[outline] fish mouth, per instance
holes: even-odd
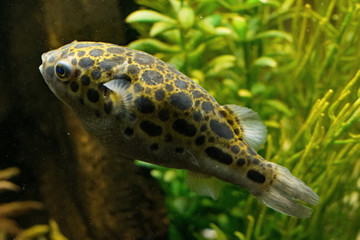
[[[39,70],[42,75],[43,75],[43,65],[42,64],[39,66]]]
[[[39,70],[43,76],[43,65],[46,59],[46,55],[45,57],[46,53],[43,53],[41,56],[42,63],[39,67]]]

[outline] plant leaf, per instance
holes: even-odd
[[[270,31],[265,31],[258,34],[252,39],[254,40],[266,38],[281,38],[289,42],[293,42],[293,39],[291,34],[282,31],[274,30],[268,30]]]
[[[154,37],[169,30],[176,28],[176,25],[172,23],[166,22],[156,22],[152,27],[149,34],[152,37]]]
[[[145,39],[140,39],[132,42],[127,46],[130,48],[140,50],[151,53],[163,52],[174,53],[179,52],[180,50],[179,46],[175,45],[170,45],[155,39],[147,38],[143,38]]]
[[[253,66],[258,67],[267,67],[274,68],[278,66],[277,61],[276,62],[273,58],[269,57],[262,57],[258,58],[254,61]]]
[[[184,7],[179,11],[178,15],[178,19],[179,23],[184,29],[188,29],[193,26],[195,18],[195,14],[192,8],[188,7]]]
[[[128,23],[135,23],[140,22],[147,23],[162,22],[166,22],[175,24],[176,22],[177,21],[167,16],[162,14],[155,11],[149,10],[139,10],[132,13],[127,17],[125,21]]]

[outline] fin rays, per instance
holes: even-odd
[[[299,179],[293,176],[288,169],[273,163],[277,173],[277,175],[269,189],[269,190],[257,196],[259,200],[269,207],[284,214],[292,216],[301,218],[305,218],[310,217],[312,213],[312,209],[309,207],[301,204],[299,200],[307,204],[313,205],[317,205],[319,201],[319,196],[309,187],[303,182]]]
[[[238,120],[241,127],[243,131],[244,142],[249,146],[256,151],[264,144],[266,140],[267,134],[266,126],[264,124],[260,119],[257,113],[250,109],[236,105],[229,104],[224,106],[231,110]]]

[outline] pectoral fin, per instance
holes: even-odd
[[[112,80],[102,85],[105,87],[110,90],[116,94],[111,96],[109,100],[113,103],[114,107],[115,110],[116,108],[116,113],[120,113],[124,112],[131,102],[132,95],[131,94],[128,90],[129,86],[131,85],[130,82],[125,79],[117,78]]]

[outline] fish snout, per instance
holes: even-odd
[[[39,67],[39,70],[43,76],[43,69],[44,67],[43,66],[47,59],[46,54],[47,56],[47,53],[43,53],[41,56],[42,63]]]

